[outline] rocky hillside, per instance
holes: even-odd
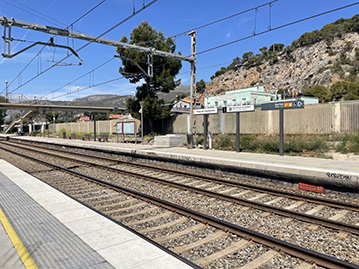
[[[265,86],[266,91],[273,93],[280,89],[294,90],[300,93],[317,85],[322,85],[328,88],[336,82],[343,80],[357,81],[359,72],[359,36],[358,31],[340,34],[321,40],[312,40],[304,42],[310,36],[311,40],[314,36],[321,35],[323,29],[327,31],[328,25],[321,30],[305,34],[286,48],[281,47],[279,51],[275,52],[269,51],[265,47],[261,49],[262,54],[255,55],[251,53],[250,57],[244,60],[239,59],[240,64],[229,66],[216,72],[216,75],[206,85],[204,92],[198,95],[201,102],[206,95],[211,96],[213,95],[224,94],[225,91],[249,87],[257,84]],[[336,22],[328,26],[334,25],[337,27]]]

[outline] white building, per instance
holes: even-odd
[[[175,102],[172,110],[190,110],[190,99],[185,98]],[[197,102],[193,105],[193,109],[197,109],[201,108],[201,106],[199,102]]]

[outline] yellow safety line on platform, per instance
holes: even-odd
[[[20,239],[16,233],[16,232],[5,215],[1,208],[0,209],[0,220],[5,229],[5,230],[14,246],[18,253],[24,265],[27,269],[37,269],[38,267],[25,247]]]

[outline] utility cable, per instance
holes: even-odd
[[[117,77],[119,78],[115,78],[107,81],[101,82],[97,84],[91,85],[87,87],[81,89],[68,93],[63,94],[49,99],[53,99],[65,96],[76,93],[82,91],[99,86],[103,85],[119,80],[123,79],[125,77]]]
[[[21,75],[27,68],[41,53],[46,46],[43,46],[43,47],[33,58],[22,70],[8,85],[8,88],[18,77],[22,76]],[[101,2],[94,7],[88,11],[78,19],[76,20],[65,28],[66,30],[85,16],[87,15],[102,4],[107,0],[102,0]],[[11,93],[15,91],[25,85],[25,84],[22,84],[10,92],[8,93]],[[28,81],[27,80],[26,84],[34,79],[41,75],[42,73],[37,75]],[[0,94],[4,92],[7,89],[4,89]],[[69,56],[65,58],[66,60]],[[51,68],[54,67],[53,65]],[[5,0],[0,0],[3,1]]]
[[[140,9],[115,25],[97,37],[98,38],[102,37],[103,36],[119,26],[127,21],[144,10],[148,7],[152,5],[158,1],[159,0],[152,0],[151,2],[144,6]],[[8,93],[11,93],[15,91],[24,86],[38,77],[43,74],[50,70],[57,65],[65,60],[71,56],[72,55],[68,55],[61,60],[43,71],[39,74],[28,80],[20,86],[19,86],[10,92]],[[94,42],[95,41],[90,41],[75,51],[77,52],[88,46],[90,44]]]
[[[108,60],[91,70],[80,76],[75,79],[56,89],[40,97],[41,98],[42,98],[51,94],[69,85],[70,85],[76,81],[86,76],[87,75],[91,74],[91,73],[105,65],[115,59],[115,58],[112,57],[112,58]]]
[[[63,23],[47,15],[42,13],[15,0],[8,1],[4,0],[0,0],[5,3],[13,6],[30,14],[45,21],[58,25],[65,26],[66,28],[66,24]],[[19,7],[18,5],[22,6],[24,7]],[[38,13],[40,15],[38,15],[34,13]],[[32,10],[34,12],[31,12]],[[28,8],[29,10],[27,10]],[[30,9],[31,11],[29,11]],[[14,4],[15,3],[17,4]],[[47,18],[49,19],[46,19]]]
[[[260,35],[276,30],[277,30],[303,22],[312,19],[325,15],[354,6],[359,4],[359,2],[356,2],[351,4],[334,9],[330,10],[314,15],[301,19],[285,24],[272,28],[269,29],[261,32],[255,33],[251,35],[220,45],[195,53],[198,55],[206,53],[223,47],[249,39],[254,37]]]
[[[174,38],[187,35],[189,32],[198,30],[209,26],[215,24],[232,18],[249,12],[255,10],[256,10],[262,7],[266,6],[270,5],[269,6],[276,2],[280,1],[278,0],[275,0],[268,2],[258,6],[245,10],[234,14],[211,22],[205,24],[191,29],[191,30],[186,31],[172,36],[170,36],[170,38]]]

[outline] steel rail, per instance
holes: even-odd
[[[359,235],[359,226],[349,224],[338,221],[297,212],[286,209],[273,206],[254,201],[248,200],[243,198],[235,197],[199,188],[154,177],[134,172],[126,171],[116,168],[77,159],[71,159],[67,157],[57,155],[53,153],[38,151],[40,150],[33,149],[32,151],[56,157],[94,167],[115,172],[120,174],[129,175],[145,180],[163,184],[169,186],[191,191],[219,199],[220,199],[261,210],[287,217],[299,220],[324,226],[325,227],[345,231],[354,234]],[[16,146],[28,150],[28,148],[17,145]],[[105,159],[108,161],[116,162],[116,160]],[[85,157],[89,157],[86,154]]]
[[[315,203],[320,203],[320,204],[359,212],[359,204],[355,204],[341,201],[331,200],[319,197],[315,197],[303,194],[299,194],[265,187],[258,186],[246,183],[243,183],[227,180],[206,176],[200,176],[192,174],[187,172],[172,170],[167,168],[155,167],[149,165],[143,164],[138,164],[120,160],[114,160],[110,158],[102,156],[90,155],[85,156],[90,157],[111,161],[115,161],[132,166],[141,167],[147,167],[145,168],[161,171],[168,173],[179,174],[183,176],[187,176],[194,179],[203,180],[208,182],[225,184],[229,186],[235,187],[239,187],[256,191],[269,193],[275,195],[280,195],[292,199]],[[53,149],[60,152],[68,153],[80,156],[83,154],[76,152],[71,152],[66,150],[58,149]],[[96,150],[98,149],[80,148],[86,150]],[[36,141],[36,143],[42,143],[49,144],[44,142],[40,142]],[[71,147],[73,146],[66,145],[66,147]],[[51,144],[49,145],[53,145],[60,146],[55,144]],[[23,141],[22,139],[17,141]]]
[[[69,197],[75,200],[85,206],[98,213],[110,220],[140,237],[150,243],[156,246],[167,253],[173,256],[187,264],[193,268],[201,269],[202,267],[199,266],[190,261],[178,254],[151,239],[119,221],[109,216],[86,203],[76,198],[62,190],[54,186],[39,178],[36,178],[59,191]],[[69,174],[84,178],[86,180],[94,181],[98,184],[114,190],[119,191],[115,184],[108,184],[100,179],[92,178],[91,177],[74,171],[67,168],[63,167],[43,161],[37,159],[29,156],[26,156],[20,153],[4,148],[0,147],[4,150],[11,153],[31,160],[32,161],[36,162],[48,167],[55,168],[52,170],[62,170]],[[144,199],[141,195],[132,194],[125,190],[120,190],[123,192],[131,195],[140,199]],[[44,172],[44,170],[41,171]],[[1,141],[5,140],[0,140]]]
[[[347,262],[325,254],[321,253],[281,240],[235,224],[230,223],[219,219],[172,203],[131,189],[90,176],[53,164],[7,149],[2,148],[5,150],[12,153],[56,169],[66,171],[67,173],[79,176],[85,179],[123,192],[137,197],[164,208],[177,212],[177,213],[211,225],[218,228],[235,234],[258,243],[263,244],[275,249],[278,249],[293,256],[306,260],[311,260],[316,264],[328,268],[359,268],[359,265]]]

